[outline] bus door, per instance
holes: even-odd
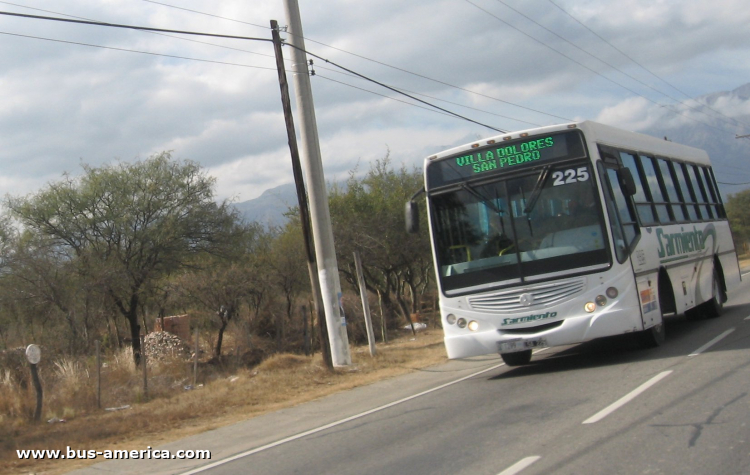
[[[647,264],[643,254],[633,252],[640,238],[640,228],[636,218],[634,206],[630,198],[635,190],[632,177],[629,170],[615,163],[599,162],[599,169],[602,180],[605,200],[610,221],[610,226],[614,242],[615,257],[620,264],[630,263],[635,276],[639,269],[645,268]],[[643,329],[662,323],[662,315],[659,307],[658,292],[658,276],[646,274],[636,277],[636,283],[640,304]]]

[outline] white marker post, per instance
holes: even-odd
[[[34,420],[38,422],[40,420],[42,407],[43,395],[43,391],[38,373],[37,366],[41,359],[41,351],[40,347],[34,344],[29,344],[26,349],[26,357],[30,364],[30,368],[33,382],[36,392],[36,407],[34,415]]]

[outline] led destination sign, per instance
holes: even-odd
[[[541,150],[554,146],[554,137],[547,137],[539,139],[489,150],[472,154],[460,156],[455,158],[455,162],[458,167],[471,166],[473,173],[479,173],[508,166],[514,166],[541,159]]]
[[[580,158],[585,156],[581,135],[576,131],[571,131],[498,144],[494,144],[462,153],[455,156],[429,163],[427,169],[428,187],[432,188],[450,184],[473,178],[482,175],[492,175],[551,160],[562,160],[570,158]]]

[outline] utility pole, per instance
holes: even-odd
[[[314,311],[318,321],[321,350],[325,364],[329,369],[333,367],[328,337],[327,324],[324,312],[314,251],[311,244],[310,225],[307,196],[301,168],[294,124],[289,96],[287,78],[283,59],[282,44],[279,33],[277,20],[270,20],[271,27],[283,107],[292,162],[293,173],[296,187],[303,236],[308,264],[308,270],[314,304]]]
[[[312,94],[298,0],[283,0],[289,24],[287,32],[289,36],[288,43],[291,47],[292,68],[297,107],[300,117],[300,133],[302,141],[302,164],[308,188],[312,229],[323,303],[328,329],[333,366],[344,366],[352,364],[347,333],[345,316],[341,307],[341,290],[325,182]]]

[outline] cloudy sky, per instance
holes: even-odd
[[[587,118],[645,133],[666,123],[710,122],[720,140],[737,143],[736,135],[750,134],[750,110],[749,102],[723,97],[706,108],[692,99],[750,84],[750,7],[738,0],[299,0],[309,52],[480,123],[502,130],[515,130]],[[293,181],[272,47],[268,42],[169,35],[21,18],[0,15],[0,191],[13,195],[32,193],[66,173],[80,174],[81,164],[100,165],[119,160],[134,161],[168,149],[177,157],[197,161],[217,178],[217,196],[244,201],[259,196],[264,190]],[[432,152],[496,133],[487,127],[451,117],[315,59],[312,84],[327,180],[344,179],[354,167],[365,171],[371,162],[389,153],[394,162],[415,165]],[[0,3],[1,11],[270,39],[269,20],[286,24],[282,0],[249,1],[245,0],[18,0]],[[739,169],[728,174],[750,181]]]

